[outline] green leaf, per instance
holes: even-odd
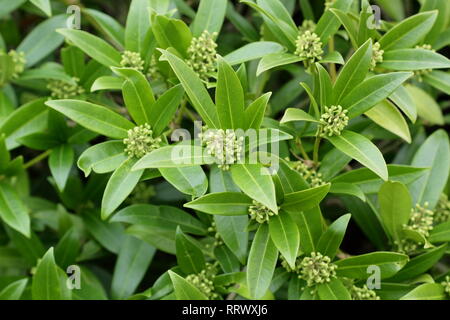
[[[359,186],[348,183],[332,183],[330,189],[329,193],[342,194],[351,195],[357,197],[362,201],[366,201],[366,198],[363,192]]]
[[[158,206],[146,204],[134,204],[121,210],[111,218],[111,222],[122,222],[134,225],[142,225],[151,228],[155,228],[159,226],[163,227],[172,232],[174,237],[177,226],[180,226],[183,232],[191,233],[197,235],[206,235],[206,229],[203,223],[186,212],[175,207],[165,206]]]
[[[412,200],[407,188],[402,183],[387,181],[381,187],[378,195],[380,206],[380,218],[387,232],[394,240],[399,241],[401,236],[404,225],[408,223],[411,214]]]
[[[176,234],[176,255],[178,264],[183,272],[186,274],[198,274],[206,268],[205,259],[200,247],[195,243],[195,241],[183,233],[179,226],[177,227]]]
[[[210,33],[220,32],[225,16],[227,4],[227,0],[219,0],[213,1],[205,0],[201,0],[196,14],[191,26],[192,33],[194,37],[199,37],[205,29]]]
[[[136,185],[139,181],[142,175],[144,170],[130,171],[136,161],[136,160],[132,158],[124,161],[114,172],[109,179],[103,194],[101,209],[102,207],[101,214],[102,219],[106,220],[119,206],[128,196],[133,190]]]
[[[64,38],[60,35],[54,32],[59,28],[65,27],[67,19],[67,15],[57,15],[42,22],[31,31],[19,45],[16,50],[18,52],[24,52],[26,59],[26,66],[29,67],[33,66],[46,57],[63,43]]]
[[[221,245],[222,246],[215,247],[214,250],[214,255],[220,264],[221,268],[223,269],[225,273],[230,273],[239,272],[240,268],[240,263],[236,256],[227,246]]]
[[[125,299],[134,293],[146,273],[155,253],[156,249],[145,242],[128,235],[124,240],[119,252],[115,266],[111,284],[111,294],[113,299]]]
[[[49,157],[49,167],[53,177],[59,190],[62,191],[64,190],[73,163],[74,157],[74,151],[71,145],[63,144],[53,149]]]
[[[124,146],[123,141],[113,140],[115,141],[108,141],[96,144],[90,147],[83,152],[78,159],[77,164],[79,168],[83,171],[86,178],[93,171],[100,174],[109,172],[113,171],[121,165],[128,157],[124,152]]]
[[[23,137],[37,132],[41,132],[46,129],[47,125],[46,124],[48,116],[48,110],[44,103],[47,100],[44,98],[40,98],[25,104],[16,109],[3,120],[0,126],[0,131],[6,135],[6,143],[8,150],[12,149],[19,146],[16,140]]]
[[[411,259],[396,275],[388,280],[390,282],[394,281],[395,282],[404,281],[415,277],[425,272],[432,267],[441,259],[445,252],[447,248],[447,244],[445,244],[428,251]]]
[[[338,9],[332,8],[330,10],[337,18],[340,22],[345,28],[353,46],[353,47],[357,48],[358,46],[357,40],[358,36],[358,32],[357,21],[353,20],[350,14],[344,12]]]
[[[53,248],[50,248],[46,253],[38,264],[35,274],[33,276],[31,292],[32,290],[32,298],[35,300],[71,300],[71,292],[68,288],[66,282],[67,277],[63,271],[56,265],[53,253]]]
[[[23,294],[28,283],[28,278],[23,278],[25,279],[18,280],[12,283],[7,286],[1,291],[0,292],[0,300],[19,300]]]
[[[220,128],[225,129],[235,129],[242,128],[244,117],[244,93],[239,79],[232,67],[223,59],[219,57],[218,64],[218,77],[216,91],[216,102],[218,118],[219,118]]]
[[[122,91],[125,104],[128,111],[135,123],[139,125],[146,123],[150,123],[149,119],[152,117],[153,111],[153,105],[155,102],[155,98],[152,89],[145,76],[140,72],[131,68],[111,68],[114,72],[122,76],[126,79],[122,87]]]
[[[202,147],[196,145],[177,144],[179,145],[164,146],[149,153],[140,159],[133,168],[133,170],[138,170],[148,168],[162,168],[185,167],[189,167],[195,165],[200,165],[210,163],[214,163],[215,159],[208,155],[206,153]]]
[[[247,266],[247,284],[252,298],[257,299],[263,297],[270,285],[273,275],[278,257],[278,251],[270,237],[268,226],[265,224],[261,224],[256,233],[251,246]]]
[[[340,72],[337,78],[333,88],[333,102],[335,105],[339,104],[347,95],[351,91],[364,80],[367,73],[368,72],[372,54],[372,43],[370,39],[369,39],[355,52],[343,67]]]
[[[425,75],[424,76],[425,81],[432,86],[437,89],[447,94],[448,95],[450,95],[450,73],[436,70],[432,71],[432,72]]]
[[[208,181],[206,176],[201,166],[189,166],[191,167],[169,168],[159,168],[161,175],[170,183],[176,188],[183,193],[191,195],[194,197],[199,197],[206,193],[208,186]]]
[[[330,37],[334,35],[338,30],[340,26],[340,21],[336,17],[330,10],[326,10],[317,23],[315,31],[321,39],[323,45],[326,45]],[[331,5],[331,9],[332,8],[338,9],[346,13],[350,8],[353,0],[337,0]]]
[[[175,294],[177,300],[208,300],[207,297],[194,286],[184,279],[175,273],[169,270],[168,272],[174,288]]]
[[[433,243],[444,242],[450,242],[450,221],[449,221],[436,225],[430,233],[428,240]]]
[[[299,231],[294,221],[287,212],[280,211],[278,215],[275,215],[270,218],[268,223],[269,225],[269,231],[271,239],[279,251],[283,256],[291,267],[295,269],[295,264],[298,253],[300,241]]]
[[[390,101],[391,99],[399,109],[405,113],[408,118],[414,123],[416,120],[417,116],[417,112],[415,104],[412,98],[407,89],[403,86],[399,86],[389,97]]]
[[[296,108],[288,108],[280,121],[280,123],[284,123],[296,121],[302,121],[320,123],[320,121],[315,118],[308,113],[300,109]]]
[[[335,220],[321,236],[317,245],[317,251],[333,259],[335,256],[345,235],[346,230],[352,214],[346,214]]]
[[[417,14],[407,18],[396,25],[380,38],[379,42],[382,49],[386,52],[390,50],[408,48],[413,46],[419,42],[431,29],[437,17],[437,11],[430,11]]]
[[[374,194],[378,192],[383,182],[375,173],[366,168],[358,168],[350,171],[333,178],[332,183],[347,183],[354,184],[360,187],[365,194]],[[397,181],[407,185],[422,177],[428,169],[401,165],[387,165],[390,181]]]
[[[332,98],[332,82],[327,70],[319,63],[316,63],[316,67],[318,71],[319,79],[319,101],[321,106],[326,106],[330,105]]]
[[[240,48],[235,50],[224,56],[225,61],[231,65],[235,65],[254,60],[265,57],[267,55],[275,53],[280,53],[284,51],[284,48],[279,43],[270,41],[256,41],[245,45]]]
[[[437,283],[425,283],[415,288],[399,299],[402,300],[445,300],[447,296],[443,286]]]
[[[146,44],[145,46],[147,36],[150,29],[150,22],[148,10],[150,4],[149,0],[132,0],[130,5],[126,22],[125,33],[125,49],[134,52],[140,53],[142,57],[146,55],[145,48],[146,50]]]
[[[369,78],[353,88],[340,103],[344,108],[348,110],[348,115],[350,119],[354,118],[370,110],[374,106],[382,101],[390,95],[404,82],[414,74],[407,72],[395,72],[397,73],[392,73],[377,75]]]
[[[190,67],[187,66],[185,62],[171,53],[165,50],[160,50],[162,53],[162,58],[168,61],[184,88],[194,107],[208,127],[213,128],[218,128],[219,126],[216,108],[209,95],[203,83]]]
[[[218,192],[214,193],[208,194],[185,204],[183,206],[189,208],[211,214],[225,215],[229,216],[240,215],[247,215],[249,206],[252,205],[252,199],[246,195],[242,193],[236,192]]]
[[[121,54],[105,41],[100,38],[89,33],[84,31],[72,29],[58,29],[57,31],[76,46],[79,48],[89,56],[101,64],[107,67],[115,66],[120,68]]]
[[[258,76],[264,72],[279,66],[296,63],[305,59],[291,53],[279,52],[275,53],[271,53],[263,56],[260,61],[257,68],[256,75]]]
[[[284,201],[281,208],[288,211],[301,211],[310,209],[318,205],[327,194],[330,188],[330,184],[324,184],[324,185],[300,191],[289,193],[285,195]]]
[[[93,92],[103,90],[121,90],[123,86],[124,82],[125,81],[121,78],[114,76],[101,76],[96,79],[92,85],[90,89],[92,93]]]
[[[163,93],[153,105],[151,109],[152,109],[152,113],[149,119],[149,124],[151,125],[154,135],[157,136],[161,135],[166,128],[169,123],[172,119],[184,95],[184,88],[180,85],[176,85]]]
[[[25,236],[25,237],[30,238],[30,218],[28,212],[28,210],[23,202],[18,195],[16,190],[4,181],[0,183],[0,217],[3,221],[5,223]]]
[[[187,50],[191,43],[192,37],[191,33],[188,27],[182,20],[170,18],[166,17],[162,15],[157,15],[153,18],[152,31],[161,49],[166,49],[170,47],[174,48],[177,52],[183,56],[187,56]]]
[[[369,266],[376,266],[380,268],[380,275],[383,280],[394,275],[405,266],[409,259],[407,255],[393,252],[384,252],[380,251],[378,252],[374,252],[351,257],[336,261],[335,263],[338,267],[336,271],[338,276],[361,280],[365,280],[372,275],[368,270]]]
[[[49,0],[30,0],[30,2],[38,8],[49,17],[52,15],[52,11],[51,4]]]
[[[411,144],[411,137],[408,125],[405,120],[401,113],[392,103],[387,100],[384,100],[365,112],[365,115],[368,117],[378,125],[395,134],[407,142]]]
[[[415,70],[429,69],[450,68],[450,60],[441,54],[429,50],[416,48],[414,49],[400,49],[389,51],[383,54],[383,62],[378,65],[380,68],[384,68],[392,70],[406,71]]]
[[[329,282],[320,284],[317,286],[318,294],[321,300],[351,300],[351,298],[350,294],[347,289],[341,281],[342,280],[336,279],[334,279]]]
[[[71,265],[75,263],[80,251],[82,245],[81,241],[81,236],[79,232],[76,227],[72,227],[66,231],[58,243],[55,248],[55,259],[58,265],[62,267],[62,268],[66,268]]]
[[[93,9],[88,8],[84,8],[83,13],[85,14],[96,22],[94,25],[97,29],[109,39],[111,40],[116,47],[123,48],[124,44],[125,35],[125,31],[122,25],[110,16],[100,11]]]
[[[88,129],[111,138],[122,139],[128,136],[127,131],[135,126],[131,122],[108,108],[98,105],[78,100],[52,100],[46,102],[46,105],[61,113]]]
[[[250,197],[264,205],[277,214],[278,210],[275,195],[275,188],[270,173],[265,167],[260,164],[236,164],[231,166],[231,172],[233,180],[242,191]]]
[[[379,149],[367,138],[359,134],[349,131],[343,131],[341,135],[338,136],[326,137],[333,145],[341,151],[359,162],[374,172],[384,180],[388,180],[388,173],[385,161]]]
[[[427,139],[420,147],[417,151],[412,161],[412,166],[429,167],[429,171],[425,172],[423,176],[415,181],[410,187],[410,191],[413,198],[413,204],[418,203],[423,205],[425,202],[429,202],[429,208],[433,209],[437,203],[442,192],[443,191],[448,179],[450,168],[450,147],[448,135],[444,130],[438,130],[431,134]]]
[[[245,125],[243,129],[259,129],[263,120],[264,115],[266,111],[267,104],[271,96],[271,92],[269,92],[264,94],[255,100],[245,109],[244,113],[245,121]]]
[[[123,226],[119,223],[113,223],[101,220],[99,211],[94,210],[87,210],[83,212],[82,219],[88,231],[96,241],[97,241],[105,248],[111,252],[118,254],[122,245],[122,241],[124,236],[124,230]]]
[[[413,100],[417,109],[418,115],[431,125],[444,125],[444,120],[442,111],[439,105],[427,92],[420,88],[412,85],[405,85],[406,89]]]

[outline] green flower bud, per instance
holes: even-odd
[[[304,161],[297,161],[292,165],[293,169],[300,173],[300,174],[307,183],[312,187],[318,187],[323,185],[327,183],[322,180],[322,174],[317,172],[313,167],[309,165]]]
[[[250,215],[250,218],[254,220],[259,223],[264,223],[270,220],[268,219],[272,216],[277,214],[271,210],[267,207],[260,203],[255,200],[253,200],[253,205],[249,206],[248,210]]]
[[[283,255],[280,255],[281,265],[287,272],[294,273],[300,273],[302,259],[299,257],[296,259],[294,268],[291,267],[286,260]]]
[[[73,76],[72,78],[75,84],[72,84],[64,81],[58,80],[50,80],[48,84],[47,83],[47,87],[51,92],[51,97],[57,99],[68,99],[82,94],[85,92],[84,88],[79,85],[79,78]]]
[[[426,201],[423,206],[417,203],[415,208],[411,209],[411,216],[407,226],[406,227],[410,229],[418,232],[425,237],[429,237],[429,233],[433,228],[433,224],[434,212],[428,209],[427,210],[428,204]]]
[[[307,282],[307,286],[309,287],[320,284],[329,282],[336,277],[336,272],[337,266],[331,262],[331,257],[325,256],[318,252],[312,252],[309,257],[304,257],[300,264],[300,273],[299,277]]]
[[[237,137],[233,129],[209,129],[205,126],[199,136],[203,145],[206,147],[207,153],[215,158],[218,164],[218,167],[224,170],[229,170],[229,165],[237,162],[243,155],[243,151],[244,137]]]
[[[210,265],[212,264],[207,263],[205,269],[198,274],[193,274],[186,276],[186,280],[194,286],[207,297],[211,300],[217,299],[220,296],[214,292],[215,289],[213,281],[215,276],[217,272],[215,265]]]
[[[321,116],[320,120],[322,128],[322,136],[331,136],[340,135],[341,133],[348,124],[349,119],[347,115],[348,111],[349,110],[343,109],[341,105],[335,106],[334,105],[330,107],[325,107],[325,112]]]
[[[302,33],[299,32],[296,42],[296,50],[294,54],[298,55],[300,57],[305,59],[305,63],[309,65],[322,58],[323,51],[322,48],[322,43],[320,39],[316,33],[315,33],[308,30]]]
[[[144,125],[137,126],[132,129],[128,130],[128,138],[124,138],[123,142],[126,146],[125,153],[132,157],[140,158],[152,151],[160,147],[161,141],[162,141],[160,137],[154,138],[153,133],[149,124],[145,123]]]
[[[144,62],[138,52],[126,51],[125,50],[122,54],[122,58],[120,62],[120,66],[127,68],[132,68],[138,71],[143,72],[144,68]]]
[[[450,220],[450,202],[446,194],[442,193],[435,209],[434,218],[434,222],[436,225]]]
[[[329,9],[335,4],[336,0],[326,0],[325,3],[325,10],[328,10]]]
[[[372,47],[372,56],[371,61],[370,70],[374,70],[377,64],[383,62],[383,58],[384,50],[383,51],[380,47],[380,43],[376,41]]]
[[[306,19],[307,20],[303,20],[303,22],[301,26],[299,28],[299,34],[302,34],[306,32],[306,31],[310,31],[312,33],[315,31],[316,25],[314,21]]]
[[[188,56],[187,64],[192,68],[203,81],[207,82],[213,73],[214,74],[217,70],[217,54],[216,50],[217,46],[215,40],[217,33],[210,34],[207,30],[204,30],[200,37],[193,37],[190,45],[187,50]]]
[[[380,300],[380,297],[378,296],[374,290],[368,289],[367,285],[363,285],[363,287],[358,287],[354,285],[350,288],[350,293],[353,300]]]
[[[213,236],[214,237],[214,241],[212,244],[212,247],[216,247],[223,245],[223,242],[221,238],[219,233],[217,231],[216,224],[214,221],[210,224],[212,225],[207,229],[209,235]],[[206,248],[210,248],[211,246],[210,244],[206,244]]]
[[[432,69],[425,69],[421,70],[415,70],[413,71],[414,75],[419,82],[423,82],[423,76],[427,75],[432,72]],[[423,49],[435,52],[437,51],[431,48],[433,47],[429,44],[423,44],[421,45],[416,45],[415,48],[418,49]]]
[[[14,50],[9,50],[8,54],[11,58],[14,66],[14,70],[12,74],[12,79],[18,78],[18,77],[25,69],[26,61],[24,52],[18,52]]]
[[[159,71],[157,66],[157,62],[155,56],[152,56],[148,69],[147,74],[146,76],[151,80],[158,80],[163,79],[163,77]]]

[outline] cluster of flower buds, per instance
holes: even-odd
[[[443,193],[442,193],[438,202],[435,208],[434,219],[434,224],[437,225],[437,224],[445,222],[450,221],[450,202],[447,195]]]
[[[127,203],[131,204],[142,203],[148,203],[150,198],[152,198],[156,193],[154,185],[150,185],[145,182],[139,182],[133,190],[129,197],[127,199]]]
[[[299,277],[307,282],[307,286],[310,287],[319,284],[326,283],[330,282],[333,278],[336,278],[336,272],[337,266],[331,262],[331,257],[325,256],[318,252],[312,252],[309,257],[304,257],[300,264],[300,272]]]
[[[344,109],[340,105],[336,106],[333,105],[329,107],[325,107],[325,112],[321,116],[320,120],[322,128],[322,136],[333,136],[340,135],[344,128],[348,125],[349,117],[347,116],[348,110]]]
[[[363,287],[358,287],[354,285],[351,286],[350,293],[353,301],[354,300],[380,300],[380,298],[376,293],[375,291],[368,288],[367,285],[363,285]]]
[[[323,50],[322,49],[322,43],[319,36],[315,33],[308,30],[302,33],[300,31],[296,40],[296,49],[295,54],[299,56],[300,58],[304,58],[307,65],[311,65],[316,61],[322,59]]]
[[[192,68],[203,81],[208,82],[208,80],[217,70],[217,54],[216,50],[217,46],[215,39],[217,37],[217,33],[215,32],[211,34],[206,30],[198,37],[193,37],[190,45],[187,50],[188,56],[187,64]]]
[[[415,78],[416,76],[417,81],[422,82],[423,80],[423,76],[424,76],[432,72],[432,69],[424,69],[420,70],[415,70],[413,71]],[[432,46],[429,44],[423,44],[421,45],[416,45],[415,48],[418,49],[422,49],[431,51],[435,52],[437,50],[432,49]]]
[[[60,80],[50,80],[48,84],[47,83],[47,87],[51,92],[51,97],[57,99],[66,99],[78,96],[85,92],[84,88],[79,85],[79,78],[75,77],[72,77],[73,83],[68,82]]]
[[[411,209],[411,214],[410,219],[406,228],[416,231],[421,234],[425,237],[429,237],[429,233],[433,228],[434,216],[434,212],[428,209],[429,204],[426,201],[423,206],[416,204],[415,208]]]
[[[157,61],[155,56],[152,56],[147,72],[146,76],[152,81],[159,80],[163,79],[163,77],[158,69],[157,65]]]
[[[143,72],[144,70],[144,64],[145,64],[140,55],[140,53],[131,51],[124,51],[122,54],[122,58],[120,62],[120,66],[127,68],[132,68],[138,71]]]
[[[313,188],[321,186],[327,183],[322,180],[322,174],[317,172],[311,165],[308,165],[308,163],[300,160],[293,163],[292,167],[293,169],[300,173],[300,174],[305,181]]]
[[[204,126],[199,136],[203,145],[206,147],[207,153],[215,158],[219,167],[223,170],[229,170],[230,165],[235,163],[240,160],[243,154],[244,137],[238,137],[233,129],[209,129],[208,127]]]
[[[160,147],[161,141],[162,141],[160,137],[154,138],[153,133],[149,124],[146,123],[142,125],[137,126],[132,129],[128,130],[128,137],[123,140],[123,142],[126,146],[125,153],[132,157],[140,158],[152,151]]]
[[[370,67],[370,70],[374,70],[377,64],[383,62],[383,58],[384,50],[382,50],[379,42],[375,42],[372,47],[372,55]]]
[[[208,298],[211,300],[218,299],[219,295],[213,291],[215,291],[215,289],[213,281],[215,276],[217,272],[215,265],[207,263],[206,268],[197,274],[191,274],[186,277],[186,281],[187,281],[194,286]]]
[[[10,50],[8,53],[9,57],[10,56],[13,63],[13,71],[12,75],[11,75],[13,79],[18,78],[19,75],[25,70],[26,60],[24,52],[18,52],[14,50]]]
[[[276,215],[276,213],[271,210],[267,207],[257,201],[253,200],[253,205],[249,206],[249,210],[248,208],[249,214],[251,219],[254,220],[259,223],[264,223],[268,221],[269,221],[270,217],[274,215]]]
[[[299,34],[302,34],[308,31],[312,33],[315,31],[316,27],[316,26],[315,22],[311,20],[305,19],[302,24],[298,29],[299,29]]]
[[[212,244],[212,247],[216,247],[221,246],[223,243],[219,233],[217,231],[216,224],[214,221],[210,224],[212,225],[207,229],[208,233],[212,235],[214,237],[214,241]],[[210,249],[211,245],[210,244],[206,244],[206,247]]]

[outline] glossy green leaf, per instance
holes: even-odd
[[[224,56],[225,61],[231,65],[235,65],[265,57],[267,55],[276,53],[280,53],[285,50],[281,45],[276,42],[266,41],[258,41],[256,42],[252,42],[243,46],[240,48],[235,50]]]
[[[180,191],[186,194],[192,195],[194,197],[199,197],[206,193],[208,186],[208,181],[206,176],[201,166],[189,166],[191,167],[169,168],[159,168],[161,175],[170,183],[176,188]]]
[[[333,259],[335,256],[345,235],[346,229],[351,217],[350,213],[342,216],[333,222],[321,236],[317,245],[317,251]]]
[[[199,37],[205,29],[210,33],[219,32],[222,26],[225,16],[227,4],[227,0],[219,0],[213,1],[205,0],[201,0],[195,17],[191,27],[192,32],[194,37]]]
[[[392,70],[406,71],[415,70],[429,69],[450,68],[450,60],[444,56],[431,50],[419,49],[401,49],[389,51],[383,54],[383,62],[378,65],[380,67]]]
[[[259,227],[251,246],[247,266],[247,284],[251,295],[255,300],[263,297],[270,285],[273,275],[278,256],[278,252],[276,247],[270,237],[268,225],[262,224]]]
[[[187,281],[183,278],[175,273],[169,270],[168,272],[174,288],[175,294],[177,300],[207,300],[207,297],[194,286]]]
[[[278,215],[275,215],[270,218],[268,223],[269,225],[269,229],[270,237],[272,241],[291,267],[295,269],[295,264],[299,249],[300,241],[299,231],[294,221],[287,212],[280,211]]]
[[[284,201],[281,208],[288,211],[294,211],[307,210],[312,208],[318,205],[321,201],[327,194],[330,188],[330,184],[324,184],[324,185],[304,190],[286,194]]]
[[[128,158],[124,151],[124,145],[122,141],[113,140],[115,141],[108,141],[94,145],[95,146],[90,147],[83,152],[78,159],[77,164],[79,168],[83,171],[86,177],[93,171],[96,173],[107,173],[113,171],[117,168]]]
[[[28,283],[28,278],[23,278],[25,279],[18,280],[10,284],[4,288],[0,292],[0,300],[19,300],[24,292],[26,287]]]
[[[248,209],[251,204],[252,206],[252,199],[246,195],[242,193],[236,192],[217,192],[215,193],[208,194],[185,204],[184,205],[185,207],[200,211],[211,214],[226,215],[244,215],[248,214]]]
[[[60,191],[64,190],[74,159],[74,151],[71,145],[63,144],[53,149],[49,157],[49,167],[53,177]]]
[[[195,243],[195,240],[184,234],[181,229],[177,226],[176,235],[176,251],[177,261],[182,271],[186,274],[197,274],[206,268],[205,259],[200,247]]]
[[[5,223],[25,236],[30,238],[30,219],[27,208],[24,203],[20,198],[15,189],[6,182],[2,182],[0,185],[0,217],[3,221]]]

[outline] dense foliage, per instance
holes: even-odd
[[[0,0],[0,299],[327,299],[350,300],[407,299],[450,299],[450,252],[446,245],[450,240],[450,146],[448,137],[450,81],[448,50],[450,42],[450,1],[425,0],[271,0],[142,0],[120,1],[90,0]]]

